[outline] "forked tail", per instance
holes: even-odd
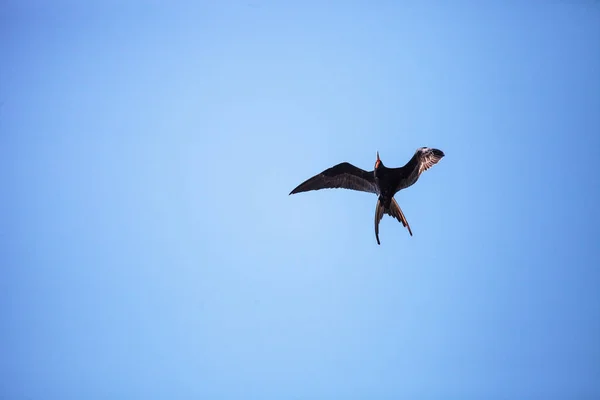
[[[408,229],[410,235],[413,236],[410,226],[396,200],[393,198],[389,208],[387,210],[379,198],[376,205],[375,220],[375,231],[376,239],[379,246],[380,244],[379,235],[379,224],[385,213],[395,218],[400,222]]]

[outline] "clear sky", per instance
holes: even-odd
[[[60,0],[55,2],[5,1],[0,5],[0,237],[0,399],[29,399],[583,399],[600,398],[600,190],[597,159],[600,148],[600,3],[596,1],[536,1],[483,3],[375,1],[301,1],[121,2]],[[381,247],[376,244],[373,226],[375,195],[336,189],[287,196],[291,189],[314,174],[345,160],[370,171],[378,150],[386,166],[401,166],[422,146],[439,147],[447,156],[396,197],[413,229],[414,237],[387,215],[380,224]]]

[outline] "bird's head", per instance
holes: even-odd
[[[377,150],[376,156],[376,160],[374,168],[374,173],[376,177],[378,172],[379,168],[383,167],[383,164],[381,160],[380,159],[378,151]]]
[[[376,156],[376,160],[374,168],[376,171],[382,164],[382,163],[380,159],[378,151],[377,150]]]

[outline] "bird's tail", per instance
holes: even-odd
[[[412,236],[412,232],[410,227],[401,209],[398,204],[393,197],[390,206],[387,210],[379,198],[376,205],[375,220],[374,219],[375,227],[375,231],[376,239],[379,246],[380,242],[378,234],[379,232],[379,224],[385,213],[395,218],[400,222],[408,229],[410,235]]]
[[[397,202],[393,197],[392,200],[390,208],[387,212],[390,215],[395,218],[400,222],[404,225],[403,226],[407,228],[411,236],[413,235],[410,226]]]
[[[380,242],[378,234],[379,232],[379,224],[384,214],[385,210],[384,206],[379,198],[376,205],[375,220],[374,219],[375,227],[375,231],[376,239],[379,246]]]

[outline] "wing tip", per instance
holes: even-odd
[[[434,149],[431,149],[434,156],[441,158],[445,157],[445,153],[442,151],[438,149],[432,148]]]
[[[292,190],[289,194],[290,195],[299,193],[303,191],[302,189],[301,191],[302,184],[298,186]]]

